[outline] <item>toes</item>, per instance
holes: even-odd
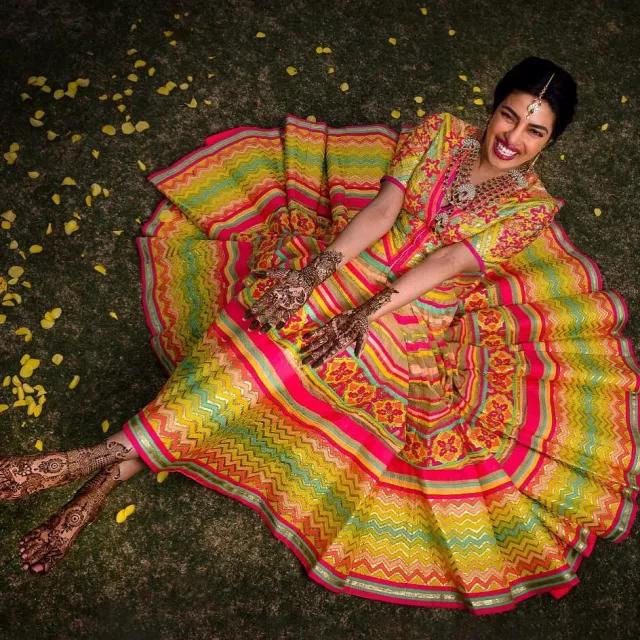
[[[42,563],[38,562],[29,566],[29,570],[32,574],[36,574],[44,573],[45,571],[45,567]]]

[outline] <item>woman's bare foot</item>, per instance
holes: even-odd
[[[0,457],[0,500],[15,501],[33,493],[46,489],[61,486],[92,473],[110,464],[130,458],[135,454],[133,447],[114,440],[108,440],[93,447],[76,449],[68,452],[60,452],[22,456]]]
[[[48,520],[25,535],[19,545],[20,556],[24,563],[20,566],[33,574],[45,574],[64,557],[82,530],[96,519],[103,507],[106,498],[116,485],[122,481],[118,463],[106,467],[85,483],[72,499]]]

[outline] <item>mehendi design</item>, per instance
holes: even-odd
[[[47,521],[24,536],[19,545],[20,556],[24,562],[22,568],[34,574],[45,574],[64,557],[82,530],[96,519],[102,509],[107,496],[120,481],[119,463],[113,463],[103,469],[83,485],[63,508],[52,516]]]
[[[303,348],[303,358],[302,363],[315,367],[355,343],[354,354],[359,357],[364,347],[369,327],[369,322],[368,318],[388,302],[393,294],[399,292],[391,287],[387,287],[356,309],[351,309],[336,316],[323,326],[313,332],[307,339],[307,343]]]
[[[49,454],[41,454],[0,458],[0,500],[15,501],[44,489],[58,487],[95,472],[112,463],[125,460],[132,449],[117,441],[101,442],[94,447],[77,449],[66,452],[57,452]]]
[[[300,270],[277,268],[254,273],[259,277],[266,277],[275,279],[276,283],[258,300],[251,307],[245,314],[245,319],[253,318],[249,328],[267,330],[273,326],[280,329],[298,309],[304,305],[314,288],[329,277],[333,273],[344,256],[340,251],[325,251],[316,256],[308,265]]]

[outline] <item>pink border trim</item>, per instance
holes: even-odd
[[[392,176],[388,175],[384,175],[380,180],[380,182],[381,182],[385,181],[395,185],[397,187],[404,193],[406,190],[406,186],[404,185],[398,180]]]
[[[471,253],[475,259],[479,266],[482,273],[486,273],[486,266],[482,258],[467,238],[466,238],[461,241],[467,248]]]

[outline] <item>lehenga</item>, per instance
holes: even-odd
[[[142,458],[154,471],[176,471],[251,507],[302,562],[309,576],[330,590],[402,604],[467,608],[478,614],[507,610],[531,595],[546,592],[560,598],[578,582],[576,571],[598,537],[621,541],[629,532],[635,516],[639,466],[638,394],[640,373],[630,340],[622,334],[628,315],[621,295],[604,289],[597,265],[573,245],[554,216],[563,202],[549,195],[535,175],[528,186],[480,211],[452,210],[447,225],[434,229],[444,174],[466,135],[478,131],[448,113],[429,115],[414,131],[398,134],[381,124],[334,128],[288,115],[283,130],[240,127],[211,136],[202,147],[149,177],[164,197],[136,240],[141,262],[143,301],[153,349],[170,376],[157,396],[123,425]],[[243,312],[271,284],[250,272],[277,265],[302,266],[337,235],[354,215],[376,196],[382,178],[405,190],[404,205],[392,229],[318,287],[306,305],[279,331],[248,331]],[[462,273],[374,323],[360,359],[349,348],[315,370],[300,363],[301,333],[362,302],[441,246],[464,241],[478,260],[479,273]]]

